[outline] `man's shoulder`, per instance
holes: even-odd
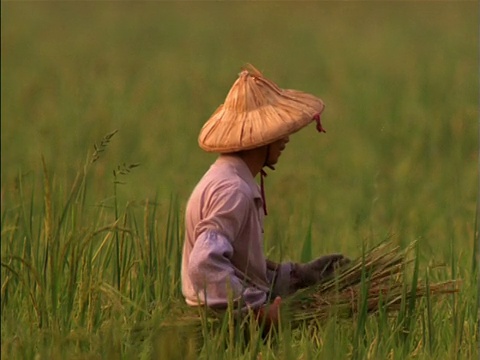
[[[207,171],[203,176],[195,188],[193,192],[192,196],[199,199],[203,202],[213,198],[230,198],[245,197],[249,202],[261,196],[259,190],[258,186],[245,164],[235,157],[231,156],[221,156]]]
[[[252,191],[250,187],[245,180],[241,177],[233,170],[231,171],[214,171],[207,173],[204,177],[201,182],[204,188],[215,192],[236,193],[241,193],[251,197]]]

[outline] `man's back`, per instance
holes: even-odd
[[[207,292],[206,302],[213,306],[224,306],[229,285],[234,300],[246,291],[255,302],[264,302],[270,285],[266,272],[265,258],[263,252],[263,215],[261,195],[257,184],[245,163],[238,157],[230,155],[221,155],[209,169],[195,188],[188,202],[185,216],[186,228],[182,270],[182,284],[184,296],[190,305],[197,305],[205,301],[203,290]],[[211,285],[211,279],[225,274],[225,265],[234,271],[227,274],[232,277],[230,285],[226,281]],[[196,246],[197,250],[192,253],[195,243],[198,239],[208,242],[209,246]],[[216,261],[211,261],[213,257],[222,257]],[[215,237],[205,235],[213,232]],[[215,254],[212,254],[212,242],[213,247]],[[210,279],[210,284],[205,280]]]

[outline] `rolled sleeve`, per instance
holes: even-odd
[[[210,307],[217,308],[226,308],[230,301],[250,307],[255,308],[260,306],[266,301],[266,296],[265,292],[255,288],[246,284],[235,275],[235,271],[230,259],[233,254],[233,247],[229,240],[222,235],[214,231],[210,230],[202,233],[197,239],[190,255],[189,263],[187,271],[197,297],[197,299],[190,299],[190,302],[199,304],[206,304]]]

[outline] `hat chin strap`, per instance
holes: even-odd
[[[270,152],[270,144],[268,144],[265,158],[263,166],[261,171],[265,173],[264,175],[266,176],[266,172],[263,169],[263,167],[267,167],[271,169],[271,170],[275,170],[275,167],[273,165],[269,164],[268,163],[269,156]]]
[[[264,214],[268,216],[266,201],[264,183],[264,179],[267,175],[266,171],[262,168],[264,167],[268,167],[273,170],[276,168],[272,165],[268,164],[268,160],[270,151],[270,145],[267,145],[267,148],[266,155],[264,163],[260,172],[260,187],[263,206]]]

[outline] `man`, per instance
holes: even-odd
[[[318,132],[325,132],[319,119],[324,107],[322,100],[312,95],[298,91],[281,89],[252,66],[239,74],[224,102],[204,125],[199,136],[199,147],[209,152],[216,152],[221,154],[193,190],[186,209],[186,231],[182,264],[182,290],[188,304],[192,306],[206,305],[214,309],[225,309],[231,301],[238,309],[251,309],[269,326],[276,323],[281,297],[292,293],[301,288],[313,285],[333,272],[334,268],[348,261],[342,254],[334,254],[322,257],[307,264],[287,263],[277,264],[266,259],[263,250],[263,222],[267,211],[263,187],[264,167],[274,169],[289,140],[289,136],[315,120]],[[260,173],[262,186],[257,185],[255,178]],[[271,305],[267,305],[270,299],[275,299]]]

